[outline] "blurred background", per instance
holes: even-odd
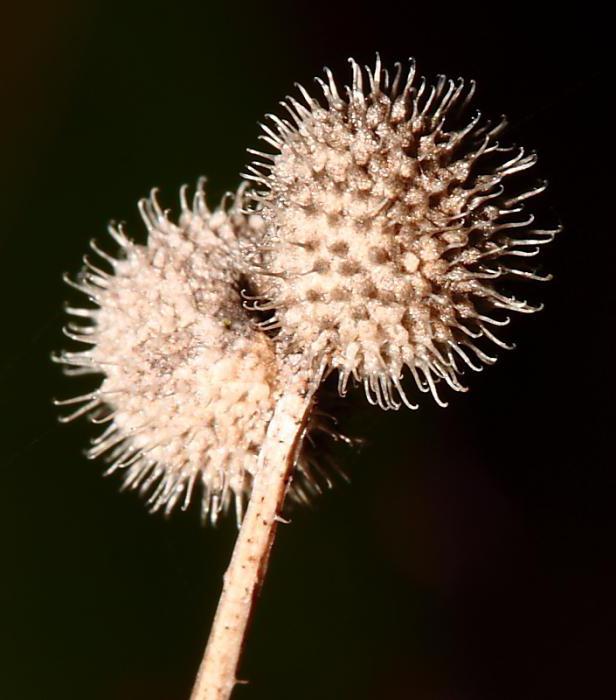
[[[103,464],[87,462],[82,453],[93,430],[83,422],[59,427],[50,399],[71,394],[70,383],[48,359],[61,346],[62,271],[77,271],[89,238],[103,235],[109,218],[124,219],[135,238],[144,239],[135,202],[157,184],[170,207],[181,184],[207,174],[211,204],[236,185],[250,146],[257,147],[258,121],[300,82],[309,86],[325,64],[346,82],[348,55],[369,63],[378,49],[387,64],[415,55],[422,73],[472,77],[480,84],[475,104],[493,116],[510,115],[510,139],[538,150],[541,162],[534,175],[548,177],[551,186],[538,208],[549,223],[563,222],[566,230],[540,261],[556,278],[550,285],[528,284],[528,298],[547,303],[544,313],[515,320],[508,335],[519,347],[481,375],[472,375],[469,394],[451,396],[446,411],[425,400],[419,411],[384,414],[359,400],[344,427],[368,440],[361,452],[343,456],[352,484],[342,485],[281,529],[240,672],[251,684],[237,688],[237,700],[337,699],[492,700],[610,697],[615,694],[613,640],[616,632],[612,429],[614,277],[613,108],[608,108],[607,19],[590,4],[538,18],[539,8],[513,3],[456,5],[373,2],[214,3],[60,0],[6,8],[0,32],[1,258],[0,463],[0,697],[10,700],[185,700],[190,692],[236,532],[230,518],[215,530],[200,528],[195,512],[164,518],[149,516],[136,494],[119,494],[117,478],[102,479]]]

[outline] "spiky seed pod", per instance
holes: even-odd
[[[261,443],[277,397],[277,362],[272,340],[257,328],[242,305],[240,248],[243,240],[251,236],[252,220],[242,214],[242,191],[228,205],[209,212],[201,180],[190,207],[183,187],[181,195],[181,216],[175,224],[159,206],[155,193],[140,202],[140,211],[149,233],[147,245],[137,245],[127,238],[122,227],[108,229],[122,251],[118,259],[91,244],[102,263],[83,258],[86,266],[76,281],[66,280],[91,300],[92,307],[66,309],[75,320],[64,329],[67,337],[90,348],[80,352],[64,352],[56,359],[67,367],[69,373],[96,373],[104,376],[100,387],[90,393],[56,403],[74,408],[63,420],[67,421],[87,413],[94,423],[107,424],[103,433],[94,439],[87,455],[92,458],[104,456],[110,464],[108,472],[123,469],[125,486],[147,492],[152,510],[169,511],[180,501],[186,509],[195,486],[201,483],[203,516],[214,521],[233,499],[239,522]]]
[[[477,342],[482,338],[507,348],[492,330],[510,319],[492,316],[492,311],[531,312],[537,309],[502,292],[498,286],[501,277],[545,278],[512,264],[512,259],[532,257],[557,231],[532,230],[533,216],[525,214],[526,201],[544,189],[543,183],[530,190],[507,191],[510,177],[531,167],[537,158],[521,149],[501,147],[495,138],[505,125],[482,121],[480,113],[462,120],[476,86],[440,76],[431,87],[424,78],[417,80],[413,60],[405,77],[398,63],[392,80],[377,58],[375,69],[364,73],[352,59],[352,84],[340,94],[330,71],[326,69],[326,83],[317,78],[326,99],[322,104],[299,86],[305,105],[290,97],[283,103],[293,122],[268,114],[273,127],[263,125],[263,139],[277,150],[272,154],[250,151],[259,157],[245,176],[261,187],[253,196],[253,208],[266,222],[252,259],[259,292],[276,309],[271,324],[280,328],[279,340],[295,351],[304,349],[317,367],[338,369],[340,392],[344,395],[350,375],[363,383],[368,400],[385,408],[400,408],[400,400],[413,409],[400,380],[407,367],[420,391],[431,392],[438,404],[445,405],[437,392],[436,382],[443,380],[455,391],[465,390],[458,377],[465,365],[475,370],[495,361]]]

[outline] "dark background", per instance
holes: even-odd
[[[72,387],[48,361],[51,350],[61,348],[62,271],[77,271],[89,237],[102,235],[110,217],[126,219],[134,236],[143,236],[135,201],[158,184],[168,205],[181,185],[209,174],[211,203],[237,184],[248,146],[257,145],[257,121],[300,81],[305,85],[328,64],[342,83],[348,79],[347,56],[371,63],[377,49],[387,64],[414,55],[423,73],[473,77],[480,83],[476,103],[489,114],[509,114],[511,139],[539,150],[537,174],[551,180],[541,213],[566,230],[541,259],[556,281],[528,286],[528,297],[546,302],[545,312],[516,320],[508,335],[519,347],[481,375],[473,375],[471,393],[452,396],[445,411],[425,401],[418,412],[382,413],[359,401],[348,428],[369,440],[363,452],[345,457],[353,483],[338,488],[281,529],[241,670],[251,685],[237,689],[237,698],[302,699],[516,700],[609,697],[616,694],[612,668],[616,633],[612,442],[614,263],[614,112],[609,106],[613,78],[606,65],[609,20],[588,3],[549,14],[538,4],[478,4],[373,3],[127,3],[62,0],[23,5],[1,21],[1,135],[0,312],[2,316],[0,506],[0,697],[10,700],[185,700],[189,694],[236,531],[230,519],[216,530],[199,528],[195,513],[150,517],[135,494],[117,494],[118,480],[101,478],[102,464],[87,462],[81,453],[93,431],[84,423],[58,426],[50,398],[69,395]]]

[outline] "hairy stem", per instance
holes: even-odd
[[[208,642],[190,700],[228,700],[237,681],[236,672],[250,616],[265,575],[269,556],[298,448],[309,412],[314,392],[303,374],[301,376],[289,377],[275,410],[262,445],[251,495],[227,571],[224,576],[224,584]]]

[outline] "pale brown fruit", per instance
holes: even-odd
[[[75,282],[67,281],[90,298],[92,306],[66,309],[77,320],[64,328],[67,337],[91,347],[81,352],[63,352],[57,359],[75,373],[103,374],[99,389],[58,403],[77,407],[64,421],[87,414],[93,422],[107,424],[103,433],[93,440],[87,456],[107,458],[110,472],[123,469],[125,486],[147,492],[152,510],[170,511],[178,501],[186,508],[196,485],[202,489],[202,515],[214,521],[233,499],[239,521],[255,469],[258,452],[277,398],[277,361],[273,341],[254,326],[240,298],[242,268],[240,250],[243,240],[251,235],[250,220],[241,213],[242,192],[214,211],[207,210],[202,180],[189,207],[184,187],[181,196],[182,211],[177,225],[159,207],[156,193],[140,202],[140,210],[148,231],[147,245],[137,245],[127,238],[122,227],[108,229],[121,250],[117,259],[91,243],[102,262],[95,265],[85,258],[86,267]]]
[[[475,85],[439,76],[434,86],[416,78],[414,61],[405,76],[398,63],[392,80],[377,58],[375,69],[363,72],[352,59],[352,83],[340,94],[330,70],[326,70],[327,83],[318,79],[326,101],[319,102],[300,87],[304,105],[289,96],[284,103],[293,123],[269,114],[273,127],[264,126],[263,139],[276,149],[274,154],[251,151],[260,157],[245,176],[260,187],[252,195],[254,212],[264,219],[252,257],[254,279],[264,308],[275,310],[267,327],[279,329],[278,341],[292,352],[306,352],[316,372],[339,371],[339,392],[344,395],[350,376],[363,383],[368,400],[384,408],[415,407],[401,381],[407,369],[420,391],[431,392],[438,404],[445,405],[436,388],[440,380],[459,392],[465,390],[458,378],[465,366],[475,370],[496,360],[481,345],[483,339],[508,348],[493,331],[510,320],[498,311],[528,313],[538,309],[509,295],[499,287],[501,278],[548,279],[511,261],[534,256],[541,245],[551,240],[557,231],[532,229],[533,216],[526,214],[526,201],[544,189],[544,183],[532,188],[508,187],[510,177],[531,167],[537,159],[520,148],[502,147],[496,139],[505,121],[493,126],[478,114],[461,122]]]

